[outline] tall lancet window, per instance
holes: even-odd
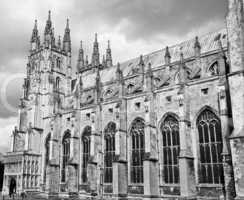
[[[62,141],[62,152],[63,150],[62,159],[62,165],[61,178],[61,182],[65,182],[66,180],[66,170],[70,156],[70,140],[71,134],[70,136],[70,132],[68,129],[65,134]]]
[[[44,185],[46,183],[47,169],[48,164],[50,159],[49,154],[50,156],[50,148],[51,134],[49,133],[46,138],[45,145],[45,158],[44,163],[45,161],[44,168],[44,176],[43,181]]]
[[[145,144],[144,143],[144,132],[145,124],[143,119],[139,118],[138,118],[133,121],[130,132],[131,138],[131,183],[136,184],[140,183],[139,184],[143,183],[144,179],[143,172],[143,160]]]
[[[162,148],[163,156],[163,179],[164,183],[169,184],[178,184],[179,182],[179,160],[178,160],[180,148],[179,126],[179,124],[178,120],[173,116],[169,115],[168,115],[164,120],[161,126],[162,140],[163,144]]]
[[[104,161],[104,182],[107,183],[112,183],[113,181],[113,169],[112,167],[113,161],[115,154],[115,140],[116,124],[112,122],[110,122],[105,129],[105,144]]]
[[[82,146],[82,150],[83,148],[82,155],[82,172],[81,174],[82,182],[85,183],[87,182],[87,169],[88,163],[90,152],[90,141],[91,131],[91,127],[89,126],[87,126],[84,130],[82,137],[82,142],[81,140]]]
[[[224,182],[223,174],[222,155],[221,157],[222,149],[222,145],[223,147],[222,141],[221,124],[219,118],[209,109],[205,109],[199,116],[197,120],[197,125],[199,137],[199,152],[200,156],[199,171],[199,182],[201,183],[216,184],[220,184]]]
[[[56,91],[59,92],[60,86],[60,78],[58,76],[56,79]]]

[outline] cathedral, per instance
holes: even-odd
[[[160,50],[117,64],[113,63],[111,47],[109,41],[105,56],[100,56],[98,38],[96,34],[92,54],[89,59],[84,52],[81,41],[77,63],[72,67],[71,60],[71,39],[68,19],[63,38],[55,38],[50,11],[46,23],[43,40],[41,42],[36,21],[34,26],[30,42],[30,49],[23,88],[23,94],[20,100],[18,124],[13,131],[11,139],[11,151],[5,154],[4,187],[20,193],[24,191],[33,194],[39,199],[64,199],[147,200],[206,200],[239,200],[244,199],[244,0],[228,0],[228,12],[226,18],[226,26],[222,29]]]

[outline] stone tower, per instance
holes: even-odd
[[[18,184],[18,188],[27,190],[31,188],[40,187],[40,176],[41,170],[40,163],[42,163],[41,157],[43,138],[43,131],[47,120],[43,119],[48,119],[58,114],[63,107],[65,94],[70,94],[71,90],[71,47],[70,32],[68,19],[62,45],[60,36],[57,41],[55,41],[54,30],[51,19],[51,12],[49,11],[44,33],[44,37],[43,43],[41,43],[36,20],[34,26],[30,42],[30,52],[28,58],[27,71],[27,75],[24,81],[23,90],[23,94],[19,108],[19,122],[18,127],[15,127],[12,137],[12,145],[10,154],[19,155],[14,157],[10,155],[7,159],[13,159],[17,162],[21,163],[19,169],[15,169],[21,175],[5,176],[5,185],[9,185],[10,180],[14,181]]]
[[[243,188],[244,180],[244,166],[243,162],[244,144],[244,106],[244,53],[244,21],[243,0],[229,0],[229,11],[227,17],[227,27],[229,47],[230,66],[229,81],[229,85],[231,100],[232,109],[233,129],[230,139],[231,143],[232,155],[232,159],[235,177],[236,199],[244,199],[244,186]]]

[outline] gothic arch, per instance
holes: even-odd
[[[115,155],[115,139],[116,127],[116,123],[114,122],[109,122],[105,128],[104,131],[104,183],[112,184],[113,180],[113,162]]]
[[[218,115],[211,108],[206,107],[197,115],[196,122],[197,141],[198,153],[198,166],[199,176],[198,181],[202,184],[223,184],[224,180],[223,170],[222,155],[223,142],[220,117],[219,119]]]
[[[50,147],[51,137],[51,133],[49,132],[44,140],[44,162],[43,177],[43,182],[45,185],[46,181],[47,169],[49,161],[50,161]]]
[[[130,169],[129,174],[129,182],[132,184],[143,184],[144,180],[143,167],[143,163],[145,148],[145,122],[143,118],[137,117],[132,122],[129,131],[129,149],[128,149],[130,157],[129,168]]]
[[[218,117],[219,117],[219,112],[215,109],[208,105],[206,105],[202,107],[196,114],[194,118],[194,122],[197,122],[197,120],[202,112],[206,110],[208,110],[212,112]]]
[[[131,132],[131,131],[133,124],[137,121],[142,121],[145,125],[145,120],[141,117],[137,117],[135,118],[131,121],[128,131],[130,134]]]
[[[206,74],[207,73],[211,72],[211,75],[214,75],[212,76],[220,74],[219,73],[219,62],[217,58],[213,60],[208,66],[206,70]],[[215,74],[212,74],[211,69],[213,67],[215,66],[213,65],[217,65],[217,68]]]
[[[88,162],[90,154],[90,146],[91,140],[90,138],[92,129],[91,126],[87,125],[83,130],[81,137],[81,169],[81,178],[83,183],[87,183],[87,172]]]
[[[161,161],[163,174],[162,175],[162,179],[165,184],[179,184],[180,175],[179,174],[179,159],[180,145],[179,118],[176,114],[169,112],[163,116],[159,123],[160,141],[160,152],[161,156],[160,156],[163,160]]]
[[[180,119],[178,115],[172,112],[166,112],[162,117],[158,123],[158,130],[160,130],[161,125],[165,120],[168,116],[171,116],[175,118],[179,121]]]
[[[70,156],[70,148],[71,150],[70,143],[71,133],[69,129],[65,131],[62,139],[62,158],[61,175],[61,182],[65,182],[66,180],[66,168],[68,164]]]

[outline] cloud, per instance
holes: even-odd
[[[0,139],[1,137],[0,144],[0,153],[3,153],[7,151],[10,151],[11,137],[12,131],[14,130],[14,126],[16,126],[17,122],[17,118],[15,117],[11,117],[9,118],[0,118]]]
[[[129,0],[131,1],[117,0],[107,1],[95,0],[93,1],[76,1],[75,7],[83,8],[80,11],[76,9],[75,15],[80,16],[80,20],[89,20],[90,26],[94,24],[100,24],[107,23],[112,30],[114,26],[118,26],[121,22],[125,20],[128,22],[121,27],[121,31],[128,39],[132,40],[140,38],[152,40],[151,39],[156,35],[164,33],[165,34],[172,34],[178,36],[183,34],[183,35],[195,28],[203,25],[212,20],[217,20],[221,19],[224,23],[224,17],[227,11],[227,0],[186,0],[182,1],[176,0],[155,0],[151,1],[145,0]]]

